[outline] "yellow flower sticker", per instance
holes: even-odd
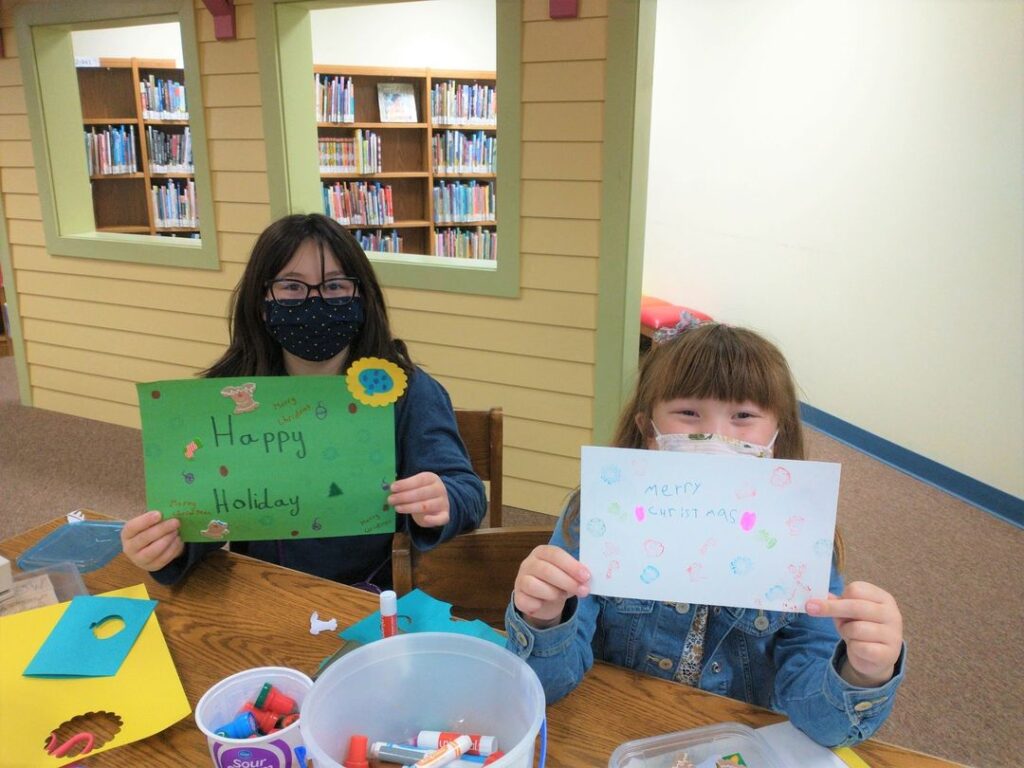
[[[346,382],[348,390],[356,400],[368,406],[377,407],[393,404],[404,394],[407,386],[407,375],[396,363],[378,358],[370,357],[356,360],[349,368],[346,374]]]

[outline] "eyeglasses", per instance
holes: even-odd
[[[287,307],[294,307],[303,304],[308,298],[312,290],[316,290],[325,303],[334,306],[339,306],[347,304],[356,296],[359,282],[357,278],[349,277],[329,278],[319,284],[312,285],[295,279],[283,278],[267,281],[266,285],[269,289],[273,300],[279,305]]]

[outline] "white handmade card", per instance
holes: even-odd
[[[804,613],[807,598],[827,598],[840,474],[839,464],[601,447],[583,447],[581,472],[580,559],[592,572],[591,593],[621,597]]]

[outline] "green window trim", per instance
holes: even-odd
[[[210,177],[194,11],[190,0],[137,0],[129,4],[113,0],[67,0],[63,2],[20,6],[15,9],[15,22],[47,250],[56,255],[208,269],[219,269],[212,188]],[[177,21],[180,29],[187,84],[200,224],[200,240],[96,231],[92,211],[92,197],[82,137],[82,118],[71,36],[74,30]]]
[[[316,152],[316,126],[311,89],[313,70],[310,10],[367,4],[367,0],[255,0],[256,39],[260,57],[260,71],[271,207],[274,219],[295,212],[322,212],[322,202]],[[370,256],[379,279],[386,286],[510,297],[520,294],[520,221],[521,115],[519,97],[521,90],[521,1],[496,0],[497,84],[500,133],[500,167],[511,171],[498,174],[497,189],[499,253],[495,270],[456,264],[416,264],[414,256],[402,262]],[[402,0],[369,0],[376,3],[397,2]]]

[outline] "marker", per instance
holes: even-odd
[[[290,714],[296,710],[296,704],[293,698],[286,696],[275,688],[272,684],[268,682],[263,685],[259,694],[254,703],[255,707],[282,715]]]
[[[245,739],[257,733],[257,725],[253,716],[250,712],[244,711],[231,721],[219,727],[214,729],[214,733],[219,736],[235,739]]]
[[[385,590],[380,593],[381,632],[383,638],[393,637],[398,633],[397,618],[397,594],[392,590]]]
[[[436,750],[430,753],[414,764],[415,768],[436,768],[447,765],[469,750],[472,745],[472,739],[467,735],[459,735]]]
[[[438,748],[462,735],[456,732],[421,731],[416,736],[416,745],[420,747],[433,748]],[[496,737],[488,735],[474,734],[465,734],[471,739],[471,747],[466,753],[487,756],[498,750]]]
[[[371,744],[368,755],[374,760],[387,761],[404,765],[412,765],[426,756],[429,750],[405,744],[399,744],[379,741]]]

